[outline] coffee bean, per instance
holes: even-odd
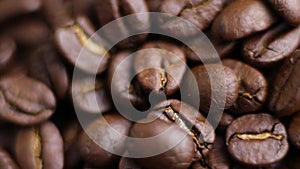
[[[257,111],[258,110],[263,106],[266,100],[267,96],[267,82],[262,73],[259,72],[259,71],[252,67],[239,61],[231,59],[226,59],[221,62],[226,66],[227,66],[233,70],[237,76],[239,80],[239,96],[237,100],[233,105],[231,108],[231,112],[238,114],[243,114]]]
[[[178,90],[184,74],[186,69],[185,58],[184,52],[177,46],[173,44],[160,41],[162,42],[150,42],[144,45],[139,52],[135,55],[134,65],[135,71],[137,74],[137,78],[140,85],[144,90],[145,92],[149,93],[153,91],[158,93],[158,92],[162,91],[168,96],[172,95]]]
[[[24,75],[11,74],[11,75],[0,78],[1,97],[0,95],[1,105],[0,116],[3,120],[22,125],[31,125],[39,123],[49,118],[53,113],[56,107],[56,100],[53,93],[47,86],[40,82],[28,77]]]
[[[196,145],[193,141],[192,137],[186,137],[186,131],[183,130],[175,124],[158,119],[157,119],[148,123],[135,123],[130,131],[130,136],[136,138],[146,138],[153,137],[159,135],[168,130],[168,134],[165,134],[164,137],[160,137],[156,139],[151,143],[147,145],[147,142],[134,142],[129,143],[129,153],[135,153],[130,151],[150,151],[155,150],[164,149],[168,146],[172,145],[177,144],[169,150],[165,152],[148,157],[135,159],[142,167],[154,169],[162,169],[160,168],[169,169],[187,169],[192,162],[194,157],[196,153]]]
[[[110,152],[107,151],[101,147],[103,145],[112,151],[116,153],[120,154],[124,151],[126,135],[128,135],[131,124],[130,122],[118,114],[114,113],[105,114],[102,118],[99,118],[93,121],[85,128],[85,132],[83,131],[80,136],[78,145],[79,147],[80,153],[85,162],[88,167],[112,167],[117,164],[118,157]]]
[[[289,27],[287,24],[283,23],[270,29],[267,31],[254,36],[246,40],[243,45],[243,55],[246,60],[250,63],[255,66],[264,67],[269,67],[277,63],[290,55],[300,44],[300,26],[293,28]]]
[[[115,0],[104,0],[99,2],[96,6],[97,8],[97,12],[99,21],[102,26],[110,22],[123,16],[134,14],[141,13],[129,19],[124,19],[127,21],[125,22],[122,20],[117,21],[118,23],[116,27],[112,29],[112,28],[107,29],[103,28],[103,32],[108,35],[110,35],[105,37],[115,44],[114,42],[118,42],[119,38],[126,39],[119,43],[119,46],[124,47],[133,47],[137,44],[145,40],[148,34],[142,34],[131,37],[129,37],[132,32],[140,31],[145,32],[150,28],[150,20],[148,12],[148,8],[146,2],[143,0],[123,0],[119,1]]]
[[[240,0],[236,0],[224,8],[221,12],[216,18],[213,23],[211,31],[213,35],[220,37],[226,40],[233,40],[245,37],[255,33],[266,29],[276,22],[276,18],[273,14],[271,10],[267,8],[263,1],[259,0],[246,0],[248,1]]]
[[[294,115],[293,116],[289,125],[288,132],[289,139],[292,144],[299,149],[300,147],[300,131],[299,127],[300,128],[299,124],[300,118],[300,114],[299,112]]]
[[[113,96],[116,96],[114,102],[114,103],[119,104],[116,106],[120,106],[126,110],[129,110],[132,106],[132,105],[138,109],[142,109],[145,107],[149,107],[147,99],[142,91],[142,90],[138,83],[137,79],[134,75],[134,70],[133,65],[134,57],[130,56],[130,52],[128,51],[123,51],[113,55],[108,71],[108,82],[110,89],[111,92]],[[131,109],[128,113],[133,113]],[[133,114],[134,117],[137,114]],[[124,113],[126,112],[121,112]]]
[[[236,160],[244,164],[254,166],[262,166],[269,165],[273,163],[277,162],[284,158],[287,153],[289,146],[287,139],[287,134],[284,125],[277,119],[268,114],[262,113],[257,114],[251,114],[242,116],[234,120],[228,127],[226,133],[226,142],[228,150],[231,156]]]
[[[159,9],[161,5],[162,1],[160,0],[145,0],[149,9],[150,12],[159,12]]]
[[[209,64],[205,65],[200,65],[192,68],[192,73],[187,73],[184,79],[183,88],[184,93],[183,94],[187,97],[188,103],[195,106],[200,105],[199,109],[208,114],[211,104],[219,108],[223,106],[226,109],[230,108],[236,101],[238,97],[238,93],[239,87],[238,79],[235,73],[228,67],[217,64]],[[219,93],[213,99],[211,93],[212,91]],[[197,95],[201,96],[200,97],[200,103],[196,101]],[[194,82],[195,80],[196,86],[195,86]],[[214,83],[210,82],[213,80]],[[213,103],[210,102],[213,101]]]
[[[197,151],[197,155],[196,159],[204,161],[215,139],[215,135],[214,130],[210,123],[207,122],[205,117],[199,112],[191,106],[177,100],[166,100],[154,106],[153,110],[149,112],[148,118],[154,118],[152,117],[158,118],[167,122],[176,124],[177,125],[188,134],[188,136],[192,138],[196,146]]]
[[[110,57],[110,55],[104,46],[108,46],[101,39],[101,37],[96,34],[91,37],[90,36],[95,32],[90,22],[84,17],[78,17],[76,21],[77,22],[70,26],[62,27],[58,28],[55,33],[55,38],[56,44],[58,48],[66,59],[81,70],[82,70],[88,73],[95,74],[103,72],[106,69],[108,60]]]
[[[223,112],[218,125],[217,129],[223,133],[225,130],[226,132],[226,129],[231,123],[234,119],[234,118],[231,114],[227,112]],[[212,123],[216,124],[216,120],[212,122]]]
[[[188,21],[190,23],[187,23],[180,19],[170,17],[166,21],[162,21],[161,30],[169,32],[176,36],[183,37],[194,35],[196,32],[185,31],[190,25],[188,24],[193,24],[201,30],[206,29],[211,23],[216,16],[218,12],[223,8],[224,0],[214,0],[206,1],[202,0],[190,1],[185,0],[181,1],[175,0],[170,0],[161,2],[160,12],[166,13],[172,15],[177,16]]]
[[[92,113],[101,113],[106,112],[111,109],[111,103],[105,87],[106,81],[105,83],[104,79],[99,78],[95,79],[95,78],[91,76],[89,77],[80,78],[73,80],[71,93],[73,100],[74,106],[85,112]]]
[[[268,0],[268,1],[276,12],[281,16],[288,22],[296,26],[300,24],[300,1],[298,0]]]
[[[1,169],[19,169],[19,167],[16,162],[12,159],[11,155],[5,150],[1,148],[0,149],[0,165]]]
[[[64,164],[63,151],[63,142],[60,134],[58,130],[52,122],[46,122],[36,127],[23,128],[19,131],[16,137],[15,146],[15,151],[14,151],[17,161],[22,168],[53,169],[62,169]]]
[[[69,79],[66,68],[64,64],[61,59],[56,52],[54,47],[48,44],[44,44],[46,45],[41,45],[39,48],[32,52],[32,53],[28,61],[29,76],[41,81],[54,91],[57,97],[61,100],[65,98],[69,85]]]
[[[279,70],[275,78],[271,84],[270,89],[269,103],[268,107],[270,111],[272,111],[275,115],[280,116],[287,116],[292,114],[300,110],[300,95],[299,88],[300,82],[298,76],[299,78],[300,68],[300,59],[299,61],[300,55],[300,51],[296,50],[290,57],[286,58],[283,64]]]

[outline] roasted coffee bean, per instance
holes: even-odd
[[[73,25],[58,28],[55,33],[55,37],[56,44],[58,48],[61,52],[64,57],[71,63],[81,70],[82,70],[88,73],[95,74],[103,72],[106,68],[110,55],[106,49],[106,44],[101,38],[101,37],[94,33],[94,29],[92,25],[87,18],[83,17],[78,17]],[[92,33],[94,35],[91,37]]]
[[[284,21],[286,21],[294,25],[299,25],[300,23],[300,1],[298,0],[268,0],[268,1],[276,12],[286,20]]]
[[[116,153],[120,154],[124,151],[125,145],[126,136],[129,132],[129,128],[131,127],[131,123],[120,115],[115,113],[107,113],[109,114],[104,114],[102,118],[99,118],[93,121],[85,128],[85,132],[83,131],[80,136],[78,145],[79,147],[80,153],[85,162],[88,167],[100,167],[98,168],[112,167],[117,164],[118,156],[108,152],[100,146],[103,145],[112,151],[116,152]]]
[[[79,108],[79,109],[89,113],[101,113],[106,112],[111,109],[111,104],[110,99],[107,93],[107,90],[105,86],[106,82],[105,83],[104,79],[100,78],[95,79],[95,77],[90,76],[88,77],[79,78],[74,80],[73,79],[71,93],[73,100],[74,106]]]
[[[18,163],[21,167],[25,169],[29,168],[44,169],[62,169],[64,164],[63,151],[63,143],[62,138],[58,130],[55,125],[51,122],[45,122],[36,127],[22,128],[18,133],[16,137],[15,146],[15,150],[14,152]]]
[[[3,120],[22,125],[30,125],[39,123],[49,118],[53,113],[56,107],[56,100],[54,95],[48,87],[42,83],[38,81],[20,74],[10,74],[0,79],[0,84],[1,92],[0,99],[1,105],[0,116]]]
[[[11,155],[5,150],[1,148],[0,149],[0,168],[3,169],[19,169],[19,167],[16,162],[12,159]]]
[[[160,41],[162,42],[150,42],[146,44],[142,47],[141,51],[137,52],[134,62],[134,67],[137,74],[137,78],[140,85],[144,90],[145,92],[149,93],[153,91],[158,93],[158,92],[162,91],[168,96],[172,95],[178,90],[184,74],[186,67],[185,61],[185,56],[183,50],[179,47],[173,44]]]
[[[221,12],[216,18],[213,23],[211,33],[215,36],[221,37],[226,40],[233,40],[245,37],[257,32],[261,31],[266,29],[276,22],[276,18],[271,11],[263,1],[259,0],[246,0],[248,1],[240,0],[236,0],[224,8]]]
[[[5,34],[11,37],[15,40],[17,44],[23,47],[31,48],[35,48],[41,44],[49,40],[51,34],[50,31],[45,22],[44,23],[41,19],[35,18],[33,18],[29,17],[31,18],[26,18],[10,23],[3,28],[2,32],[5,32]]]
[[[182,102],[178,100],[166,100],[154,106],[153,110],[149,112],[148,118],[154,118],[152,117],[158,118],[167,122],[176,124],[183,130],[188,133],[188,136],[192,138],[196,146],[196,151],[197,149],[195,160],[205,161],[207,154],[211,148],[213,141],[214,143],[215,137],[214,128],[207,122],[205,117],[199,112],[191,106]],[[205,168],[205,164],[204,165]]]
[[[284,158],[287,153],[289,146],[287,139],[287,134],[284,125],[277,119],[273,117],[269,114],[263,113],[257,114],[250,114],[242,116],[236,119],[227,127],[226,136],[226,142],[228,150],[231,156],[236,160],[244,164],[252,166],[263,166],[272,164],[277,162]]]
[[[283,23],[275,27],[270,29],[263,33],[261,33],[249,38],[244,42],[243,47],[243,55],[247,62],[255,66],[264,67],[269,67],[277,63],[290,55],[300,44],[300,26],[293,28],[289,27],[287,24]]]
[[[267,82],[265,78],[264,79],[264,75],[254,68],[248,65],[236,60],[230,59],[226,59],[221,62],[226,66],[227,66],[233,70],[237,76],[239,84],[239,96],[237,100],[230,109],[234,113],[239,114],[243,114],[257,111],[258,110],[263,106],[266,100],[267,96]]]
[[[159,9],[161,5],[162,1],[160,0],[145,0],[147,4],[148,8],[150,12],[159,12]]]
[[[167,146],[173,145],[177,144],[169,150],[159,154],[154,155],[149,157],[141,158],[137,158],[134,160],[143,167],[151,169],[175,169],[188,169],[193,160],[196,153],[196,145],[191,137],[186,137],[186,131],[182,130],[179,126],[163,120],[157,119],[148,123],[135,123],[130,131],[130,136],[136,138],[144,138],[153,137],[159,135],[168,130],[168,134],[164,134],[163,137],[159,137],[150,144],[142,144],[142,142],[136,142],[128,143],[129,150],[136,151],[149,151],[163,149]]]
[[[213,145],[211,150],[209,151],[208,156],[205,162],[207,166],[208,167],[203,167],[203,164],[202,166],[201,161],[197,161],[193,163],[192,168],[193,169],[203,169],[207,168],[212,169],[231,169],[232,164],[232,160],[229,157],[229,155],[227,151],[224,138],[220,136],[218,136],[215,141]]]
[[[187,73],[184,79],[183,88],[183,94],[187,99],[189,104],[194,106],[198,106],[203,112],[208,113],[211,105],[215,106],[218,108],[223,107],[226,109],[230,108],[236,101],[238,97],[239,86],[238,79],[235,73],[228,67],[217,64],[208,64],[206,65],[200,65],[192,68],[192,73]],[[212,98],[212,91],[216,92],[215,98]],[[198,95],[200,96],[200,100],[196,100],[197,96]]]
[[[288,132],[289,139],[292,144],[299,149],[300,149],[300,124],[299,126],[300,122],[300,112],[299,112],[294,115],[293,116],[289,125]]]
[[[227,112],[223,112],[218,125],[217,129],[222,132],[226,131],[226,129],[231,123],[234,119],[234,118],[231,114]],[[216,121],[211,122],[214,123],[216,123]]]
[[[126,110],[127,110],[132,107],[132,105],[138,109],[140,109],[144,107],[149,107],[147,99],[147,98],[143,96],[145,95],[139,85],[136,77],[134,77],[134,70],[133,66],[134,58],[135,57],[131,56],[129,51],[123,51],[113,55],[108,71],[108,82],[110,89],[111,94],[117,97],[114,97],[114,103],[120,104],[120,106]],[[131,113],[131,111],[127,113]]]
[[[40,0],[21,0],[23,1],[15,0],[1,0],[0,5],[0,23],[6,20],[22,14],[24,14],[36,11],[40,8],[41,4]]]
[[[134,159],[124,157],[123,156],[120,160],[119,164],[118,169],[144,169],[134,161]]]
[[[290,57],[286,58],[283,64],[279,70],[275,78],[271,84],[270,88],[269,104],[268,106],[270,111],[271,111],[277,116],[287,116],[292,114],[300,110],[300,90],[299,92],[300,81],[299,77],[300,71],[300,50],[296,50]]]
[[[32,53],[28,61],[29,76],[41,81],[54,91],[57,97],[57,98],[61,100],[65,98],[67,91],[69,87],[69,81],[67,71],[65,66],[58,54],[56,52],[54,47],[48,44],[44,44],[39,47],[34,51]]]
[[[0,36],[0,69],[1,71],[8,68],[8,66],[12,61],[14,58],[16,54],[16,44],[14,40],[10,37],[6,36]]]
[[[119,46],[124,47],[133,47],[139,43],[145,40],[147,36],[146,34],[141,34],[136,36],[130,37],[132,32],[141,32],[139,31],[145,32],[149,30],[150,26],[150,18],[148,13],[148,8],[145,0],[120,0],[122,1],[114,0],[102,0],[96,4],[98,16],[99,21],[102,26],[114,20],[126,15],[137,14],[129,19],[125,19],[126,23],[121,20],[117,21],[117,25],[113,29],[111,28],[107,29],[103,28],[103,32],[109,36],[105,37],[115,44],[114,42],[118,42],[119,38],[126,39],[119,43]]]
[[[180,17],[181,19],[171,17],[167,19],[168,20],[163,19],[161,27],[162,31],[167,31],[175,35],[175,36],[184,37],[190,36],[195,34],[196,32],[186,30],[190,25],[188,24],[193,24],[201,30],[206,29],[211,23],[216,16],[218,12],[223,8],[224,0],[211,0],[207,1],[203,0],[196,0],[192,1],[184,0],[180,1],[176,0],[169,0],[167,1],[163,1],[160,8],[160,12],[166,13],[172,15]],[[186,19],[189,23],[184,22],[182,19]]]

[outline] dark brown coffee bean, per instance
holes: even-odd
[[[18,132],[15,143],[15,151],[14,151],[17,161],[22,168],[51,169],[62,169],[64,164],[63,151],[63,142],[60,134],[58,130],[54,124],[50,122],[46,122],[38,126],[27,128],[23,128]]]
[[[41,8],[46,20],[52,28],[54,30],[55,30],[60,27],[63,27],[72,25],[74,23],[74,19],[71,17],[71,13],[70,9],[67,8],[64,2],[64,0],[40,0],[42,4]]]
[[[179,47],[173,44],[160,41],[155,42],[150,42],[144,45],[141,50],[136,54],[134,62],[134,67],[137,74],[137,78],[141,86],[145,92],[149,93],[153,91],[158,92],[162,91],[168,96],[174,94],[178,90],[184,74],[186,67],[185,61],[186,63],[185,56],[183,50]]]
[[[263,106],[266,100],[267,96],[267,82],[265,78],[264,79],[264,75],[254,68],[248,65],[236,60],[230,59],[226,59],[221,62],[226,66],[227,66],[233,70],[237,76],[239,80],[239,96],[237,100],[233,105],[230,110],[234,113],[239,114],[243,114],[257,111],[258,110]]]
[[[0,3],[0,22],[2,22],[6,20],[22,14],[24,14],[36,11],[37,10],[40,8],[41,4],[40,0],[21,0],[23,1],[15,0],[2,0]]]
[[[203,164],[201,164],[201,161],[197,161],[192,165],[192,169],[203,169],[207,168],[212,169],[231,169],[232,163],[232,162],[227,151],[224,138],[220,136],[218,136],[215,141],[213,145],[211,150],[209,151],[208,156],[205,162],[205,163],[207,167],[203,167]]]
[[[231,156],[236,160],[244,164],[252,166],[260,166],[269,165],[273,163],[277,162],[284,158],[287,153],[289,146],[287,139],[287,134],[284,125],[277,119],[268,114],[262,113],[257,114],[253,114],[245,115],[234,120],[228,127],[226,133],[226,142],[228,150]]]
[[[264,67],[269,67],[282,60],[291,54],[300,44],[300,26],[293,28],[289,27],[287,24],[283,23],[263,33],[261,33],[246,40],[243,45],[243,55],[246,60],[251,64],[255,66]]]
[[[149,9],[149,12],[159,12],[159,9],[161,5],[162,1],[160,0],[145,0]]]
[[[72,88],[71,92],[73,100],[74,106],[79,108],[79,109],[89,113],[101,113],[106,112],[111,109],[111,102],[106,90],[107,90],[105,86],[106,82],[101,78],[94,79],[96,78],[91,76],[87,77],[79,78],[72,81]]]
[[[223,112],[218,125],[217,129],[222,132],[226,131],[226,129],[231,123],[234,119],[234,118],[230,113],[224,112]],[[214,123],[213,121],[212,123]]]
[[[39,123],[49,118],[53,113],[56,107],[56,100],[54,95],[48,87],[42,83],[24,75],[11,74],[1,78],[0,83],[1,92],[0,99],[1,106],[0,115],[1,119],[18,124],[23,125],[30,125]]]
[[[300,50],[296,50],[293,55],[288,58],[286,58],[283,64],[279,70],[275,78],[271,84],[270,88],[269,105],[269,110],[273,112],[276,116],[287,116],[292,114],[300,110],[300,89],[299,91],[300,81],[299,77],[300,73]]]
[[[119,46],[124,47],[133,47],[146,39],[147,35],[145,34],[129,37],[131,32],[141,31],[143,32],[147,31],[150,27],[150,21],[149,14],[147,14],[148,10],[147,3],[143,0],[120,0],[122,1],[114,0],[103,0],[96,4],[97,9],[98,17],[100,23],[103,27],[106,24],[123,16],[134,14],[139,15],[133,15],[128,19],[115,21],[118,23],[112,28],[106,29],[102,29],[105,34],[106,34],[106,38],[110,40],[114,44],[121,39],[126,39],[119,43]],[[140,14],[137,13],[144,13]]]
[[[242,0],[238,0],[233,2],[227,6],[222,11],[216,18],[213,23],[211,32],[215,36],[221,37],[226,40],[233,40],[245,37],[257,32],[264,30],[271,26],[276,20],[270,9],[269,10],[262,0],[248,0],[246,1]]]
[[[168,130],[168,134],[163,134],[165,135],[154,140],[155,142],[146,145],[141,142],[134,143],[136,142],[129,143],[128,147],[130,147],[129,150],[140,151],[149,151],[163,149],[167,146],[173,145],[178,142],[174,147],[170,148],[168,151],[148,157],[142,158],[136,158],[137,163],[146,168],[153,169],[175,169],[187,169],[192,162],[196,153],[196,145],[193,141],[192,137],[186,136],[186,132],[179,127],[174,124],[158,119],[148,123],[135,123],[131,129],[130,136],[136,138],[146,138],[153,137],[159,135]]]
[[[0,168],[3,169],[20,169],[16,162],[12,159],[11,155],[5,150],[1,148],[0,149]]]
[[[26,18],[21,20],[15,21],[11,23],[4,27],[3,32],[13,38],[16,42],[19,45],[30,48],[30,47],[35,48],[39,45],[49,40],[50,36],[50,30],[47,26],[46,23],[39,19],[35,18]]]
[[[8,66],[12,61],[15,57],[16,53],[16,44],[14,40],[10,37],[6,36],[0,36],[0,69],[1,71],[6,69],[10,66]]]
[[[120,160],[119,164],[118,169],[144,169],[133,160],[135,159],[130,158],[122,157]]]
[[[56,52],[54,47],[50,45],[47,44],[39,46],[35,51],[33,51],[28,61],[29,76],[41,81],[54,91],[57,97],[61,100],[65,98],[67,91],[69,87],[69,81],[67,71],[65,66],[61,59]]]
[[[130,126],[131,128],[131,123],[120,115],[115,113],[105,114],[102,118],[99,118],[91,122],[83,132],[81,133],[78,146],[82,157],[86,163],[87,166],[92,167],[100,167],[98,168],[112,167],[117,164],[118,157],[102,148],[100,145],[104,145],[116,153],[120,154],[124,151],[126,135],[128,135]],[[112,131],[113,128],[116,131]],[[118,134],[114,133],[118,131]]]
[[[206,118],[199,112],[191,106],[184,103],[178,100],[167,100],[157,104],[149,114],[148,117],[156,117],[167,122],[176,124],[177,125],[188,134],[188,136],[192,138],[196,146],[197,151],[197,155],[196,159],[204,161],[215,139],[215,133],[213,128],[210,123],[206,122]]]
[[[78,17],[75,24],[70,26],[62,27],[58,28],[55,33],[55,38],[56,44],[58,48],[66,59],[78,68],[88,73],[94,74],[103,72],[106,68],[108,60],[110,57],[110,55],[104,46],[107,46],[105,42],[95,33],[91,38],[90,36],[95,32],[92,25],[87,18],[83,17]]]
[[[293,116],[289,125],[288,132],[289,139],[292,144],[299,149],[300,149],[300,124],[299,126],[300,122],[300,112],[297,113]]]
[[[294,25],[299,25],[300,23],[300,1],[298,0],[268,0],[268,1],[276,12],[281,16],[288,22]]]
[[[177,36],[181,37],[185,37],[190,36],[195,34],[197,32],[190,31],[186,31],[190,25],[188,24],[190,23],[202,30],[206,29],[211,23],[223,6],[224,0],[209,0],[211,1],[197,0],[192,1],[184,0],[180,1],[176,0],[170,0],[166,1],[163,1],[160,8],[160,12],[170,14],[179,17],[183,19],[174,18],[169,18],[161,24],[161,30],[167,31]],[[189,23],[184,22],[182,19],[189,21]]]
[[[148,107],[147,103],[149,102],[145,99],[147,99],[142,91],[142,90],[137,80],[134,76],[134,70],[133,65],[134,57],[130,56],[130,52],[129,51],[125,51],[117,53],[113,56],[108,70],[108,82],[110,89],[111,95],[116,96],[114,102],[115,103],[121,106],[126,109],[130,108],[133,106],[132,105],[137,108],[140,109],[144,107]],[[127,112],[130,113],[132,112]]]
[[[187,73],[184,80],[183,86],[183,90],[182,94],[185,95],[188,100],[188,103],[195,106],[200,105],[200,110],[208,114],[211,104],[218,107],[223,107],[226,109],[230,108],[236,101],[238,97],[238,93],[239,87],[238,79],[235,73],[230,68],[217,64],[208,64],[206,65],[201,65],[197,66],[192,69],[192,73]],[[216,98],[212,98],[211,91],[217,91]],[[195,98],[200,97],[200,102],[197,103]],[[195,88],[194,80],[196,82],[197,88]]]

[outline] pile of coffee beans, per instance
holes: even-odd
[[[300,0],[0,0],[0,169],[6,169],[300,169]],[[165,14],[161,17],[153,18],[154,14]],[[189,47],[182,39],[195,45]],[[111,27],[106,27],[112,22],[116,23]],[[207,49],[210,44],[214,49]],[[95,33],[99,28],[103,31]]]

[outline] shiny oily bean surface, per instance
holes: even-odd
[[[275,115],[280,116],[286,116],[291,115],[296,112],[300,110],[300,89],[299,91],[300,81],[299,77],[300,71],[300,50],[296,50],[290,57],[286,58],[283,64],[278,71],[278,72],[275,78],[271,84],[270,89],[269,103],[268,107],[270,111],[272,111]]]
[[[1,91],[0,100],[0,108],[1,106],[0,114],[0,118],[7,121],[22,125],[31,125],[39,123],[46,120],[52,115],[55,110],[56,106],[56,100],[54,95],[48,87],[42,83],[38,81],[21,74],[10,74],[0,79],[0,87]]]
[[[108,113],[103,115],[103,117],[97,119],[91,122],[80,135],[78,145],[79,151],[81,156],[88,167],[110,168],[115,167],[111,165],[117,165],[118,156],[109,152],[105,150],[97,144],[104,145],[114,152],[115,152],[121,155],[125,148],[126,135],[128,135],[131,124],[128,120],[124,118],[120,115],[116,113]],[[119,134],[116,134],[111,130],[114,129]]]
[[[216,18],[213,23],[211,31],[213,35],[220,37],[226,40],[233,40],[242,38],[248,36],[252,34],[266,29],[276,22],[276,18],[272,12],[263,1],[259,0],[236,0],[224,8],[221,12]]]
[[[21,167],[25,169],[29,168],[42,169],[62,169],[64,164],[63,149],[63,141],[58,129],[56,127],[52,122],[46,122],[34,127],[23,128],[18,131],[16,138],[15,144],[15,148],[14,152],[18,163]]]
[[[239,114],[243,114],[257,111],[258,110],[263,106],[266,100],[267,96],[267,82],[263,74],[261,73],[256,69],[244,63],[237,60],[229,59],[224,59],[222,62],[224,65],[229,67],[234,71],[238,78],[239,82],[239,96],[237,100],[230,109],[233,113]]]
[[[262,113],[256,114],[250,114],[242,116],[236,119],[227,127],[226,134],[225,138],[228,151],[232,158],[246,165],[255,166],[265,166],[279,161],[288,153],[289,145],[287,139],[287,133],[283,124],[277,119],[270,114]]]
[[[149,93],[153,91],[156,92],[164,92],[168,96],[175,93],[178,89],[184,75],[186,67],[186,62],[184,53],[182,49],[174,44],[166,42],[160,41],[155,42],[150,42],[145,44],[141,49],[141,51],[136,54],[134,62],[134,69],[137,74],[137,78],[140,85],[145,92]]]
[[[255,66],[262,67],[269,67],[274,65],[290,55],[300,44],[300,26],[294,28],[290,26],[285,23],[280,24],[271,28],[265,32],[256,35],[249,38],[244,41],[243,46],[243,56],[247,62]]]
[[[225,110],[226,109],[230,108],[236,101],[238,97],[238,93],[239,87],[238,79],[234,71],[228,67],[217,64],[207,64],[206,66],[202,65],[196,66],[192,69],[192,73],[187,73],[185,76],[183,86],[183,93],[187,99],[189,104],[194,105],[200,105],[200,110],[208,114],[211,104],[211,100],[214,100],[213,105],[219,107],[224,106]],[[200,103],[195,102],[196,95],[200,95]],[[211,92],[214,91],[216,94],[215,98],[212,98]],[[214,83],[215,84],[211,84],[210,77]]]

